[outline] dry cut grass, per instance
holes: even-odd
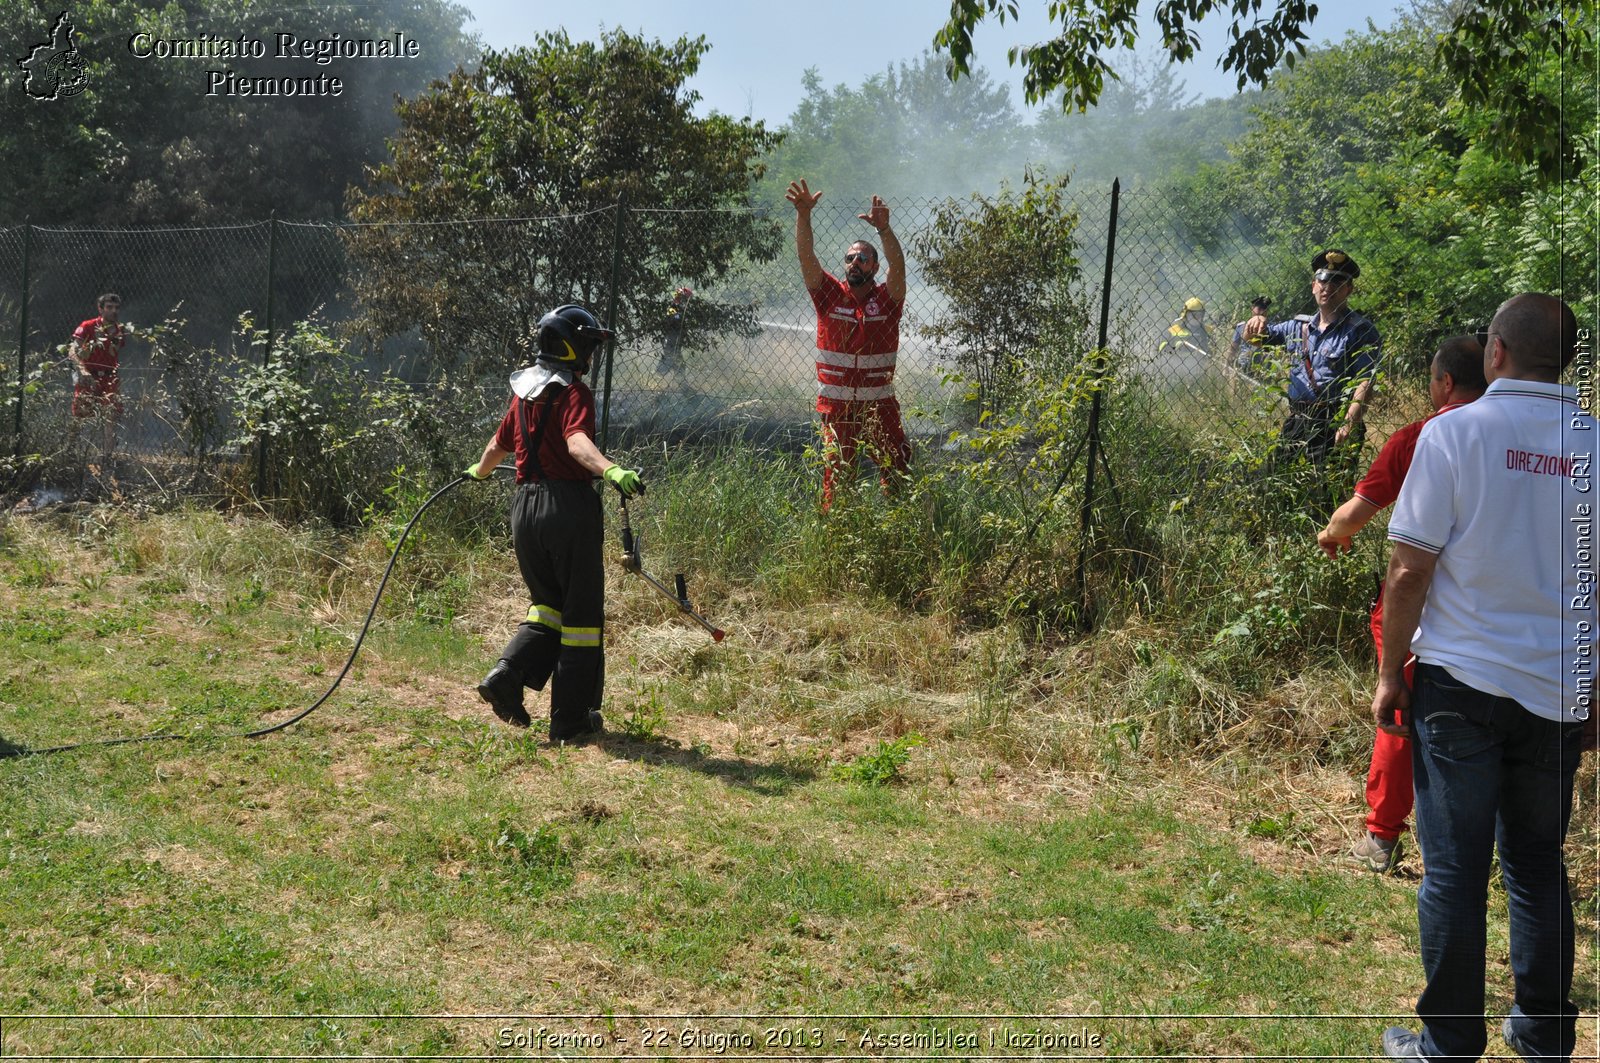
[[[342,660],[385,552],[379,547],[208,514],[142,518],[98,511],[0,524],[0,737],[17,746],[176,726],[195,740],[0,761],[0,883],[9,931],[0,950],[0,1014],[239,1013],[286,1018],[137,1026],[7,1019],[6,1046],[18,1051],[493,1054],[540,1021],[466,1019],[481,1013],[585,1015],[546,1027],[601,1037],[606,1053],[638,1053],[652,1013],[890,1015],[1045,1013],[1084,1016],[1107,1054],[1370,1055],[1383,1022],[1281,1021],[1271,1015],[1407,1012],[1420,981],[1414,949],[1415,852],[1386,880],[1340,865],[1359,827],[1366,669],[1327,659],[1241,687],[1235,667],[1136,619],[1085,641],[1051,643],[855,600],[770,606],[748,591],[700,602],[730,634],[715,645],[636,581],[612,577],[606,739],[569,748],[496,724],[470,687],[523,607],[508,554],[426,544],[347,684],[325,708],[291,731],[253,744],[216,738],[310,700]],[[1585,929],[1577,998],[1593,1011],[1595,772],[1588,762],[1571,846]],[[909,1034],[934,1022],[861,1018],[825,1021],[829,1055],[889,1029]],[[762,1037],[770,1023],[721,1018],[704,1024],[719,1035]],[[1491,962],[1491,1009],[1508,1005],[1508,974]],[[1505,949],[1503,905],[1496,900],[1490,958]],[[1006,1023],[972,1018],[975,1033],[1006,1035]],[[1178,1015],[1129,1023],[1110,1014]]]

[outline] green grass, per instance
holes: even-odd
[[[731,633],[716,646],[636,583],[612,577],[606,739],[561,749],[493,721],[471,688],[522,608],[510,553],[430,540],[399,581],[351,678],[324,708],[293,729],[255,742],[225,737],[310,703],[343,661],[384,555],[373,543],[198,513],[136,519],[112,513],[93,526],[12,520],[0,540],[0,740],[28,746],[171,729],[191,739],[0,760],[0,1032],[10,1054],[528,1055],[539,1034],[601,1038],[577,1054],[671,1054],[710,1035],[771,1055],[798,1037],[807,1056],[904,1052],[881,1038],[946,1030],[999,1040],[1037,1030],[1100,1038],[1085,1054],[1372,1055],[1382,1019],[1291,1019],[1300,1014],[1408,1013],[1419,984],[1412,877],[1378,878],[1338,864],[1359,822],[1362,677],[1315,661],[1297,687],[1235,681],[1234,658],[1171,651],[1159,628],[1130,623],[1082,643],[1052,645],[875,600],[772,597],[707,578],[703,604]],[[1577,1000],[1594,1010],[1593,877],[1574,851],[1582,924]],[[652,1018],[687,1013],[913,1017],[798,1020]],[[1506,950],[1503,897],[1494,894],[1490,956]],[[1490,1010],[1508,1007],[1509,975],[1491,963]],[[1592,766],[1574,839],[1593,841]],[[919,1019],[917,1015],[1087,1015],[1087,1019]],[[568,1020],[452,1016],[590,1015]]]

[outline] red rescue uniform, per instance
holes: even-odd
[[[880,469],[880,480],[889,487],[889,471],[905,472],[911,455],[893,385],[903,304],[893,298],[883,282],[859,296],[848,283],[824,272],[823,284],[810,292],[817,315],[816,363],[818,390],[816,408],[821,417],[824,450],[823,509],[830,508],[836,478],[854,465],[857,447],[864,444]]]

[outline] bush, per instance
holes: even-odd
[[[227,388],[237,422],[231,442],[242,449],[256,447],[264,480],[257,492],[270,496],[289,519],[314,518],[350,525],[396,497],[393,489],[395,470],[409,467],[437,477],[449,466],[453,450],[478,448],[489,429],[474,433],[467,444],[451,442],[461,431],[441,421],[438,409],[465,410],[462,391],[446,381],[419,390],[388,372],[375,376],[363,366],[361,358],[314,320],[305,320],[275,339],[265,365],[238,364]],[[266,337],[245,317],[240,327],[260,345]]]
[[[1024,391],[1030,373],[1049,375],[1048,366],[1071,367],[1091,345],[1087,301],[1077,288],[1080,275],[1077,238],[1078,214],[1065,205],[1066,179],[1054,180],[1027,170],[1020,193],[1007,184],[996,198],[975,195],[965,203],[949,200],[937,210],[930,228],[914,238],[914,251],[923,262],[923,275],[948,301],[923,331],[935,340],[956,347],[956,368],[972,386],[980,410],[1001,410]]]

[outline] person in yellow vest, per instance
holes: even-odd
[[[1177,351],[1189,346],[1208,356],[1211,352],[1210,338],[1205,322],[1205,303],[1197,297],[1191,297],[1185,302],[1183,311],[1167,330],[1167,335],[1158,349],[1164,353]]]
[[[658,371],[662,373],[679,373],[683,371],[682,345],[686,311],[694,293],[690,287],[679,287],[666,308],[663,329],[662,353],[658,363]]]

